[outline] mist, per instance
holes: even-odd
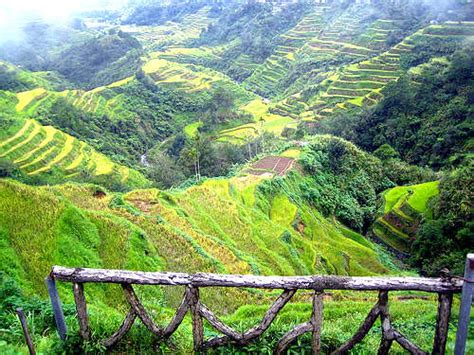
[[[97,0],[81,0],[77,1],[49,0],[38,1],[34,0],[7,0],[0,2],[0,43],[8,41],[20,41],[22,38],[22,30],[26,24],[34,23],[38,22],[60,24],[66,23],[75,15],[82,12],[104,9],[115,9],[123,5],[127,1]]]

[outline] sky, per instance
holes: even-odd
[[[19,34],[21,29],[25,23],[41,19],[47,22],[60,22],[67,19],[76,12],[96,9],[107,5],[109,8],[118,3],[123,3],[123,1],[103,0],[0,0],[0,40],[15,37]]]

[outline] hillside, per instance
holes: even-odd
[[[48,236],[37,233],[39,240],[51,239],[49,243],[59,243],[58,238],[68,238],[70,243],[87,243],[89,251],[104,256],[83,258],[79,249],[77,265],[103,267],[125,267],[130,262],[130,268],[139,269],[158,258],[161,270],[197,272],[249,273],[267,275],[277,274],[286,275],[324,273],[347,275],[383,274],[389,271],[372,243],[343,226],[326,219],[321,213],[298,196],[297,191],[304,178],[295,171],[288,176],[274,180],[264,176],[249,175],[244,173],[229,179],[211,179],[184,190],[161,191],[156,189],[136,190],[124,194],[101,190],[98,186],[69,184],[46,188],[30,187],[8,180],[2,180],[2,225],[11,253],[18,256],[20,261],[16,275],[31,275],[17,281],[36,285],[31,291],[41,292],[42,284],[42,273],[47,274],[50,264],[62,262],[73,267],[75,257],[56,254],[53,248],[43,254],[40,266],[25,256],[41,245],[31,242],[26,251],[19,238],[25,238],[32,229],[45,230]],[[118,248],[113,248],[123,256],[119,259],[105,251],[104,237],[93,228],[79,227],[97,223],[96,218],[105,219],[103,223],[115,225],[124,245],[134,246],[127,236],[134,230],[140,231],[143,241],[154,252],[138,249],[134,252]],[[41,228],[32,221],[23,229],[21,218],[13,220],[7,216],[22,214],[25,219],[31,218],[27,206],[33,205],[51,211],[47,223],[42,216],[36,223],[46,226]],[[71,223],[78,223],[77,227],[67,226],[73,235],[57,229],[65,217]],[[134,254],[141,255],[139,265],[133,266],[127,256]],[[74,234],[74,230],[90,231],[91,236],[87,237]],[[105,260],[115,260],[116,264],[108,264]],[[111,243],[116,237],[107,235]],[[24,272],[34,269],[36,273]],[[109,227],[103,231],[111,232]]]
[[[310,1],[172,0],[94,1],[98,7],[54,4],[46,0],[34,15],[13,2],[8,11],[0,4],[0,16],[12,17],[7,33],[0,32],[0,326],[0,354],[27,353],[14,309],[24,307],[38,353],[105,353],[99,340],[110,336],[120,326],[128,309],[118,285],[88,285],[85,289],[93,334],[91,342],[80,339],[71,285],[57,282],[71,336],[63,343],[58,338],[43,279],[54,265],[150,271],[258,275],[421,276],[462,275],[465,257],[474,247],[473,147],[474,127],[474,16],[472,4],[463,0],[424,1],[420,0],[346,0]],[[353,334],[377,299],[374,292],[325,291],[323,353],[331,353]],[[250,329],[278,294],[272,290],[202,288],[201,300],[235,329]],[[390,305],[397,328],[424,349],[432,347],[437,297],[420,292],[392,292]],[[239,350],[232,344],[208,353],[270,353],[285,332],[311,315],[310,293],[299,291],[260,340]],[[177,333],[163,345],[143,325],[135,326],[112,353],[189,353],[192,348],[191,318],[187,315]],[[170,319],[182,298],[182,287],[136,287],[137,294],[160,326]],[[350,354],[371,354],[381,341],[378,325]],[[288,353],[311,353],[311,341],[308,335],[299,338]],[[457,313],[453,310],[447,352],[452,350]],[[206,338],[216,334],[207,323],[203,324]],[[395,344],[390,353],[403,354],[402,348]],[[64,11],[64,18],[54,18],[52,11]]]
[[[418,227],[425,213],[428,213],[428,204],[430,199],[438,195],[438,181],[417,185],[396,187],[383,193],[384,205],[383,216],[377,219],[373,227],[373,232],[386,243],[398,251],[407,252],[409,249],[408,245],[415,238]]]
[[[115,189],[123,189],[146,186],[150,183],[142,174],[134,170],[115,163],[105,156],[99,153],[87,144],[70,135],[62,132],[50,126],[44,126],[33,120],[14,119],[6,126],[2,126],[0,149],[0,159],[12,162],[12,169],[19,169],[20,177],[28,182],[57,183],[73,180],[100,183]]]

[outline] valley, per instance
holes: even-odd
[[[445,272],[461,276],[466,253],[473,250],[473,72],[474,19],[470,2],[458,0],[437,4],[415,0],[334,1],[125,1],[122,7],[80,12],[66,22],[25,23],[18,40],[0,38],[0,265],[0,349],[5,354],[27,353],[13,308],[25,308],[39,353],[67,353],[77,348],[89,354],[107,351],[98,339],[107,337],[120,326],[128,307],[117,285],[97,284],[86,288],[93,339],[85,343],[74,335],[63,342],[57,338],[44,282],[53,265],[148,271],[249,275],[438,276]],[[334,291],[325,293],[323,353],[334,351],[352,335],[376,300],[375,292]],[[237,330],[253,327],[278,293],[264,290],[207,288],[200,297]],[[436,297],[422,292],[393,292],[393,321],[425,350],[431,347],[436,316]],[[162,345],[142,326],[135,326],[113,352],[188,353],[192,350],[192,318],[187,315],[177,333]],[[312,313],[309,292],[299,291],[260,341],[244,347],[241,353],[268,353],[283,334]],[[182,296],[182,287],[137,287],[137,292],[160,326],[170,319]],[[72,332],[78,331],[73,295],[65,283],[58,283],[67,323]],[[372,353],[380,341],[380,329],[374,329],[350,353]],[[448,353],[453,350],[459,300],[455,297],[448,342]],[[311,337],[302,335],[289,352],[311,352]],[[239,351],[232,344],[209,352],[232,353]],[[204,325],[206,338],[217,334],[208,324]],[[395,343],[390,353],[401,354],[405,351]]]

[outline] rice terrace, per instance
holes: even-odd
[[[474,273],[474,2],[467,0],[98,0],[57,1],[5,0],[0,5],[0,354],[454,354],[474,354],[474,320],[471,316]]]

